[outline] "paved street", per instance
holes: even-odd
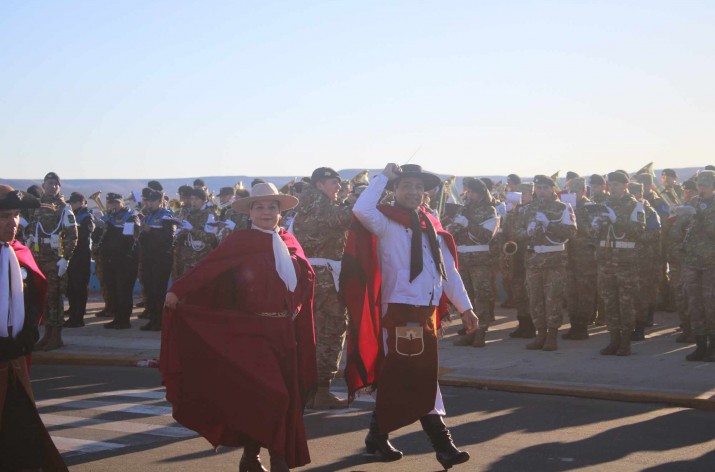
[[[447,421],[458,445],[472,453],[472,460],[454,471],[544,471],[598,470],[621,471],[715,471],[715,413],[660,405],[616,402],[447,387],[443,390],[450,415]],[[236,470],[241,451],[221,448],[215,453],[206,441],[178,425],[172,420],[170,405],[164,402],[157,369],[79,366],[36,366],[32,369],[33,386],[42,416],[72,471],[179,471]],[[398,431],[392,442],[407,455],[402,461],[388,465],[372,462],[363,453],[363,440],[372,405],[369,400],[354,403],[354,409],[332,412],[306,412],[306,419],[313,463],[299,470],[327,472],[340,471],[433,471],[440,470],[425,436],[416,424]]]

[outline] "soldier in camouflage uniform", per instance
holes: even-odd
[[[593,174],[589,180],[589,184],[591,193],[590,198],[594,204],[604,204],[606,200],[610,197],[605,179],[601,175]],[[596,301],[595,301],[597,309],[594,317],[588,321],[595,324],[598,326],[602,326],[606,324],[606,312],[605,307],[598,291],[598,284],[597,286]]]
[[[208,196],[205,190],[198,188],[192,191],[191,198],[191,208],[181,222],[174,241],[174,252],[172,272],[172,280],[176,280],[192,268],[218,244],[217,234],[217,228],[206,224],[214,217],[213,208],[207,207]]]
[[[490,244],[495,237],[499,226],[499,220],[492,197],[481,179],[470,179],[465,183],[466,195],[466,204],[461,214],[454,219],[448,230],[454,236],[459,256],[459,272],[470,299],[479,318],[479,328],[473,332],[464,334],[454,341],[454,345],[463,346],[484,347],[487,329],[494,316],[494,303],[495,299],[493,261]]]
[[[696,350],[685,358],[690,361],[698,361],[715,362],[715,188],[715,171],[705,170],[699,173],[697,179],[698,196],[692,199],[690,204],[695,210],[683,243],[683,265],[682,280],[687,298],[688,310],[697,345]]]
[[[236,230],[243,230],[250,229],[250,220],[249,215],[240,213],[233,209],[231,205],[236,197],[236,191],[235,187],[221,187],[219,194],[219,212],[217,220],[219,231],[217,235],[219,242],[226,238],[230,233]],[[247,190],[240,190],[241,194],[239,198],[251,196]]]
[[[697,195],[697,184],[691,180],[683,184],[683,205],[676,207],[668,222],[663,229],[663,247],[669,267],[671,295],[680,323],[681,332],[676,338],[677,343],[695,343],[695,337],[693,333],[687,308],[686,299],[682,283],[682,247],[687,228],[691,221],[695,209],[689,203],[693,197]]]
[[[636,249],[638,264],[638,296],[636,300],[636,311],[635,327],[632,340],[640,341],[645,339],[645,328],[649,318],[652,322],[655,305],[660,261],[661,223],[659,215],[643,197],[643,184],[636,182],[630,182],[627,189],[637,200],[643,204],[645,215],[646,227],[640,238],[636,240]]]
[[[509,236],[510,240],[516,242],[517,248],[512,257],[511,265],[512,271],[512,291],[516,310],[518,325],[517,329],[509,334],[510,337],[530,339],[535,337],[536,333],[535,327],[529,311],[529,299],[526,286],[526,270],[525,261],[528,243],[528,236],[517,231],[524,223],[529,205],[533,200],[534,187],[533,182],[519,184],[517,188],[521,193],[521,202],[506,219],[507,228],[506,232]]]
[[[293,225],[293,231],[316,273],[316,282],[314,298],[314,317],[318,371],[318,389],[309,406],[315,409],[343,408],[347,404],[346,400],[338,398],[330,392],[330,386],[338,370],[347,328],[347,311],[338,294],[339,290],[338,282],[347,232],[352,219],[352,205],[355,200],[354,196],[349,197],[349,205],[341,205],[338,201],[338,193],[341,187],[339,174],[331,168],[321,167],[312,172],[311,184],[304,183]]]
[[[567,257],[565,243],[575,235],[577,229],[574,213],[570,206],[559,201],[554,191],[555,183],[551,178],[544,175],[537,175],[534,180],[535,188],[535,199],[526,209],[523,223],[518,229],[517,234],[519,238],[528,240],[526,263],[526,280],[530,303],[530,312],[537,331],[537,337],[525,347],[530,350],[541,349],[548,351],[556,350],[558,330],[562,323],[562,309],[565,294]]]
[[[42,186],[44,194],[40,201],[41,207],[36,209],[26,230],[31,241],[28,245],[31,249],[39,267],[47,279],[48,284],[47,301],[44,319],[45,331],[43,338],[37,344],[35,349],[48,351],[62,347],[61,331],[64,320],[64,305],[63,294],[66,288],[68,262],[72,255],[77,244],[78,232],[74,215],[60,194],[61,185],[59,176],[51,171],[44,178]]]
[[[608,175],[608,183],[612,194],[605,203],[607,211],[593,219],[592,225],[598,236],[597,256],[599,293],[605,307],[610,340],[609,345],[599,352],[603,355],[614,355],[626,356],[631,354],[631,339],[635,324],[638,283],[636,242],[641,236],[645,228],[645,215],[643,206],[627,191],[628,175],[621,172],[613,172]]]
[[[570,180],[568,191],[576,196],[576,205],[574,209],[577,225],[577,232],[567,243],[568,264],[567,291],[567,308],[571,326],[569,331],[562,336],[563,339],[580,340],[588,339],[588,325],[595,315],[596,305],[597,270],[595,254],[594,234],[591,228],[590,208],[595,206],[585,195],[586,188],[585,179],[578,177]]]

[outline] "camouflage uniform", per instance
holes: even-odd
[[[596,253],[598,264],[598,288],[606,313],[606,321],[609,331],[627,332],[629,337],[634,328],[636,312],[636,298],[638,289],[637,256],[635,249],[635,243],[641,236],[645,228],[645,216],[643,210],[637,211],[641,206],[631,194],[625,193],[622,197],[610,196],[605,205],[614,212],[617,218],[614,224],[605,217],[600,217],[604,223],[597,229],[599,241]]]
[[[597,268],[595,253],[594,235],[591,226],[591,214],[589,210],[594,204],[587,197],[582,197],[577,203],[574,212],[577,224],[577,233],[567,242],[567,306],[571,327],[575,334],[579,329],[583,337],[587,337],[587,326],[595,316],[596,304]]]
[[[342,259],[348,228],[352,220],[352,207],[335,203],[313,185],[306,183],[303,187],[293,223],[293,231],[295,235],[314,268],[316,273],[316,284],[314,298],[314,317],[319,385],[331,382],[337,372],[343,348],[347,326],[347,311],[339,296],[334,276],[339,274],[339,264]],[[316,261],[316,259],[326,259],[329,261]]]
[[[526,260],[526,283],[529,297],[531,317],[537,330],[553,329],[557,330],[562,324],[562,308],[564,300],[566,281],[567,254],[565,250],[565,242],[576,234],[576,221],[571,207],[553,198],[547,199],[536,199],[525,208],[523,220],[517,231],[517,238],[528,241]],[[536,221],[537,213],[543,213],[551,222],[545,227]]]
[[[668,260],[671,292],[673,302],[679,318],[680,326],[683,331],[684,335],[680,342],[684,341],[689,337],[691,330],[690,318],[688,314],[686,299],[682,283],[682,247],[686,230],[692,219],[692,216],[679,212],[677,208],[674,214],[663,227],[663,249],[666,254],[666,259]]]
[[[34,211],[33,217],[27,229],[27,233],[32,239],[31,249],[40,269],[46,277],[48,283],[47,302],[44,321],[47,326],[60,327],[64,324],[64,302],[63,297],[67,284],[67,275],[58,276],[58,261],[62,258],[69,260],[74,252],[78,238],[78,232],[74,214],[61,196],[54,197],[44,196],[40,199],[42,206]],[[53,238],[58,245],[53,247]]]
[[[189,222],[193,229],[182,229],[180,225],[174,241],[172,276],[172,280],[176,280],[192,268],[204,257],[215,248],[218,243],[217,235],[204,230],[206,224],[209,219],[209,215],[213,215],[213,208],[205,206],[198,210],[193,209],[186,211],[184,220]]]
[[[498,215],[489,195],[483,201],[477,204],[468,204],[461,213],[468,223],[467,227],[454,223],[447,228],[454,236],[459,257],[459,272],[470,299],[479,318],[480,327],[486,331],[494,317],[494,304],[495,300],[494,281],[494,258],[491,253],[490,245],[496,234],[492,231],[496,224]]]
[[[234,231],[250,229],[251,224],[249,214],[240,213],[230,207],[221,209],[218,217],[218,221],[225,222],[231,221],[235,226],[231,229],[225,226],[220,230],[217,236],[219,242],[223,241],[228,235]]]
[[[512,271],[512,293],[517,312],[517,319],[524,319],[529,318],[527,324],[533,325],[530,314],[529,307],[529,299],[526,286],[526,258],[528,242],[528,238],[518,232],[518,228],[528,223],[524,223],[527,212],[528,204],[521,204],[517,206],[516,213],[512,219],[511,214],[507,219],[508,233],[517,246],[517,251],[512,257],[511,263]],[[513,229],[508,227],[513,225]]]
[[[661,259],[660,253],[661,233],[660,217],[647,201],[642,201],[644,208],[646,225],[645,230],[636,241],[636,248],[638,279],[638,296],[636,300],[636,327],[638,331],[638,336],[642,338],[642,329],[646,326],[648,318],[652,316],[655,305],[659,276],[659,271]]]

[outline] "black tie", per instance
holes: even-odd
[[[439,273],[447,281],[447,277],[442,254],[437,237],[436,231],[430,220],[418,211],[411,213],[410,219],[412,232],[411,247],[410,274],[410,283],[423,271],[422,234],[421,220],[425,222],[426,232],[428,239],[432,256]]]

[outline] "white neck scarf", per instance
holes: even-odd
[[[262,229],[254,225],[251,228],[268,234],[272,234],[272,243],[275,262],[275,268],[279,276],[283,281],[290,292],[294,292],[297,285],[297,277],[289,251],[282,239],[275,230],[268,230]]]
[[[0,244],[0,337],[8,337],[9,327],[13,327],[13,337],[17,337],[18,333],[22,330],[25,318],[22,275],[18,259],[13,248],[6,243]]]

